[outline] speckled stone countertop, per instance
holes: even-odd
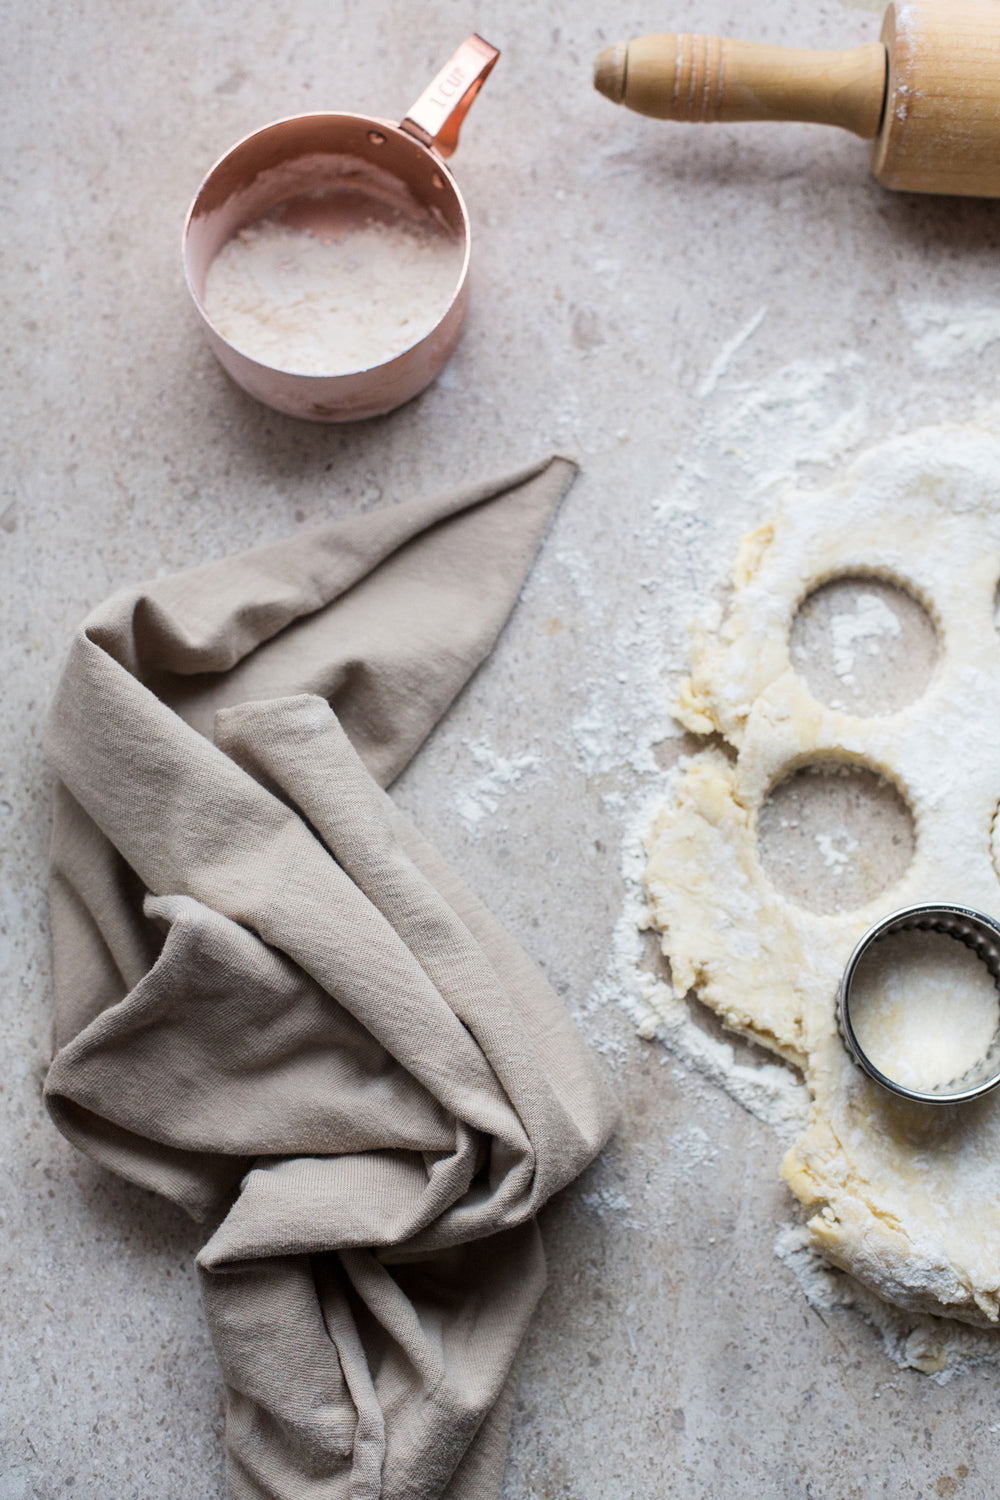
[[[992,1494],[1000,1439],[996,1365],[982,1364],[941,1383],[891,1361],[872,1327],[850,1310],[814,1311],[773,1245],[798,1210],[779,1179],[771,1130],[631,1026],[607,972],[615,925],[623,911],[622,841],[685,743],[663,726],[667,687],[685,670],[689,615],[721,596],[739,538],[766,516],[769,491],[785,477],[823,485],[866,444],[933,421],[971,418],[994,403],[1000,359],[996,274],[1000,204],[889,195],[872,182],[861,142],[818,126],[670,127],[615,109],[590,87],[594,54],[619,37],[669,28],[842,48],[877,36],[876,7],[839,0],[686,0],[661,8],[485,0],[474,10],[402,0],[295,1],[250,9],[223,3],[41,5],[12,0],[5,21],[3,372],[0,564],[6,625],[0,797],[3,1151],[0,1155],[0,1500],[222,1500],[220,1390],[192,1275],[201,1232],[169,1207],[83,1161],[48,1123],[39,1099],[49,1048],[50,980],[45,889],[50,787],[39,743],[43,712],[71,627],[112,589],[402,497],[514,468],[552,450],[575,453],[582,466],[496,653],[463,694],[396,788],[403,805],[543,967],[601,1055],[624,1108],[621,1130],[601,1160],[546,1213],[551,1285],[527,1343],[504,1500],[640,1500],[665,1496],[984,1497]],[[474,226],[472,306],[464,339],[446,371],[425,394],[391,416],[349,427],[308,426],[260,408],[230,384],[203,342],[183,283],[178,246],[186,207],[209,164],[239,137],[276,116],[329,107],[399,117],[466,33],[475,27],[504,53],[467,122],[455,164]]]

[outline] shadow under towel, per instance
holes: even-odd
[[[226,1386],[229,1484],[234,1500],[483,1500],[500,1492],[517,1349],[544,1283],[536,1212],[598,1153],[613,1123],[609,1095],[558,999],[520,949],[401,815],[385,791],[495,642],[574,467],[557,458],[501,481],[351,519],[115,596],[89,617],[74,639],[49,719],[46,745],[57,774],[52,880],[57,1045],[45,1092],[55,1125],[91,1158],[218,1225],[198,1258],[204,1304]]]

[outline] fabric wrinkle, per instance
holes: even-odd
[[[492,648],[574,467],[553,458],[509,477],[358,517],[113,596],[77,632],[48,720],[47,749],[58,776],[52,871],[57,1043],[45,1095],[54,1124],[93,1159],[215,1225],[197,1260],[203,1303],[226,1388],[228,1471],[231,1500],[484,1500],[499,1494],[517,1354],[546,1276],[536,1213],[598,1152],[613,1124],[614,1106],[563,1007],[538,970],[405,818],[385,790]]]

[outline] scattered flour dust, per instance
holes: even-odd
[[[863,646],[871,655],[877,655],[885,637],[897,638],[902,634],[902,628],[897,617],[881,598],[872,594],[861,593],[856,597],[854,614],[843,612],[832,617],[831,626],[832,664],[837,675],[846,683],[853,683],[855,661],[859,646]]]
[[[1000,645],[992,621],[1000,558],[999,421],[926,430],[873,449],[829,489],[785,493],[774,504],[773,518],[744,541],[728,613],[695,629],[692,674],[677,693],[676,712],[692,733],[729,741],[735,760],[711,744],[678,762],[646,838],[645,903],[637,922],[661,935],[672,977],[648,975],[642,987],[648,1013],[633,1005],[643,1031],[694,1051],[702,1068],[759,1114],[774,1113],[786,1149],[782,1175],[806,1209],[808,1244],[868,1288],[862,1312],[888,1303],[938,1322],[935,1351],[910,1362],[942,1373],[969,1357],[1000,1358],[1000,1228],[994,1164],[1000,1156],[1000,1108],[986,1106],[960,1119],[932,1109],[900,1118],[900,1106],[851,1064],[836,1031],[835,998],[845,959],[867,926],[895,907],[939,899],[941,890],[990,912],[1000,909],[990,832],[1000,795],[995,746],[1000,733]],[[755,846],[756,815],[776,783],[810,759],[866,765],[888,772],[913,809],[919,837],[912,863],[892,889],[860,909],[820,915],[779,896],[764,874]],[[832,578],[856,576],[868,569],[927,601],[943,642],[941,663],[928,690],[895,714],[866,718],[825,707],[810,694],[789,657],[792,621],[803,594]],[[723,1068],[717,1038],[692,1044],[686,1026],[690,992],[717,1014],[724,1027],[776,1056],[808,1093],[807,1110],[797,1122],[776,1108],[782,1094],[772,1078],[746,1079],[747,1067]],[[858,644],[892,635],[879,602],[841,619],[841,676],[850,672]],[[846,865],[849,849],[832,836],[820,850],[833,868]],[[975,1041],[992,1034],[993,1021],[975,1011]],[[949,1340],[947,1317],[980,1327]],[[892,1011],[886,1043],[900,1047]]]
[[[725,344],[711,366],[708,373],[698,388],[698,396],[703,400],[712,395],[737,354],[759,329],[767,313],[766,306],[758,310],[747,324]]]
[[[683,687],[676,663],[686,656],[685,629],[697,614],[703,640],[724,623],[723,604],[706,603],[705,558],[736,552],[732,516],[702,503],[706,488],[724,486],[746,498],[750,519],[759,518],[761,495],[801,487],[806,475],[816,485],[816,469],[842,470],[866,435],[865,371],[859,358],[790,364],[749,385],[735,372],[765,319],[759,314],[723,351],[701,380],[706,419],[685,459],[677,461],[677,480],[652,499],[650,515],[635,532],[646,557],[669,556],[670,576],[644,580],[635,619],[603,633],[610,646],[599,670],[582,673],[573,730],[579,767],[600,784],[615,767],[625,776],[603,794],[604,804],[624,825],[623,866],[627,898],[615,931],[606,977],[595,988],[580,1020],[610,1004],[623,1004],[643,1036],[662,1041],[686,1066],[716,1084],[774,1131],[777,1147],[788,1150],[808,1128],[813,1100],[800,1068],[699,1021],[697,1004],[650,955],[649,901],[643,885],[648,833],[688,760],[677,741],[683,729],[663,711]],[[852,1309],[876,1328],[892,1361],[943,1379],[979,1361],[1000,1363],[1000,1345],[994,1332],[936,1314],[933,1300],[902,1309],[823,1255],[813,1229],[797,1225],[785,1232],[777,1248],[814,1305]],[[934,494],[975,527],[985,510],[997,513],[989,477],[1000,469],[1000,434],[986,422],[980,427],[934,430],[897,440],[859,466],[868,512],[875,515],[902,479],[934,506]],[[859,656],[898,634],[899,622],[875,595],[864,596],[836,620],[836,671],[849,678]],[[959,469],[969,457],[988,503],[951,482],[948,457],[938,451],[942,432],[962,449]],[[831,838],[820,852],[833,871],[846,866],[856,853],[843,838]],[[556,561],[578,579],[581,604],[587,599],[589,561],[563,551]],[[905,547],[888,559],[888,574],[908,585]],[[745,716],[755,694],[741,678],[742,708],[733,699],[734,720]],[[822,499],[809,511],[812,527],[822,529]],[[933,728],[926,737],[928,755],[938,738]],[[974,669],[968,681],[986,687]]]
[[[510,790],[519,788],[527,776],[541,765],[539,756],[528,753],[508,758],[498,755],[486,741],[464,742],[468,752],[479,773],[475,781],[461,788],[454,798],[455,811],[468,829],[475,830],[487,816],[497,812],[501,800]]]
[[[989,304],[954,306],[936,303],[920,304],[904,302],[900,304],[901,316],[912,338],[916,354],[931,370],[944,370],[964,358],[981,354],[991,345],[1000,341],[1000,309]]]
[[[618,1215],[629,1215],[632,1208],[631,1201],[623,1194],[613,1189],[605,1188],[600,1188],[582,1195],[582,1201],[587,1208],[601,1218],[608,1212]]]
[[[462,243],[435,225],[401,218],[390,223],[373,219],[333,233],[297,227],[269,215],[239,230],[222,248],[209,269],[202,303],[213,326],[242,353],[271,367],[308,375],[338,375],[369,368],[397,356],[430,333],[446,310],[456,290],[465,252]]]
[[[835,874],[846,868],[858,850],[860,844],[845,830],[834,833],[817,832],[814,836],[825,863]]]
[[[701,1168],[707,1163],[716,1159],[718,1153],[706,1131],[699,1126],[692,1126],[674,1137],[672,1145],[675,1165],[683,1173],[690,1174]]]

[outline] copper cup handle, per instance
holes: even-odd
[[[450,157],[457,148],[461,126],[475,98],[500,55],[499,51],[474,33],[461,46],[419,97],[400,123],[400,128],[428,147],[433,147],[441,157]]]

